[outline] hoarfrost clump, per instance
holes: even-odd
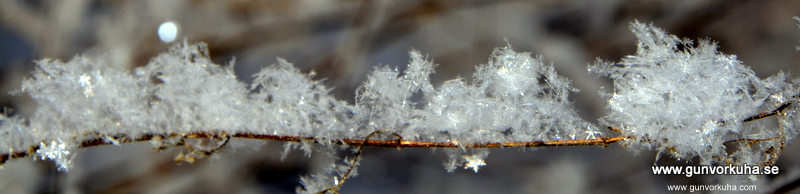
[[[783,74],[764,80],[759,79],[750,69],[737,60],[735,55],[728,55],[717,52],[715,44],[703,39],[696,46],[689,40],[682,40],[651,25],[635,22],[630,27],[639,39],[636,56],[628,56],[618,63],[611,63],[598,60],[588,71],[607,76],[614,80],[614,93],[608,95],[608,106],[612,113],[602,119],[602,123],[620,130],[624,136],[632,137],[627,141],[629,145],[640,145],[646,148],[654,148],[679,159],[690,159],[698,155],[702,164],[720,163],[751,164],[763,164],[761,157],[740,153],[751,152],[750,148],[740,150],[730,156],[743,156],[738,158],[731,157],[725,152],[728,145],[743,139],[766,139],[783,136],[780,130],[767,129],[759,125],[744,125],[744,119],[766,110],[773,110],[785,101],[770,100],[769,95],[777,99],[789,99],[788,93],[775,93],[787,87]],[[758,143],[763,149],[780,146],[778,141],[769,141]]]
[[[336,159],[333,141],[345,139],[363,139],[378,131],[384,135],[373,138],[400,138],[411,141],[448,142],[467,148],[471,145],[488,143],[575,140],[595,139],[584,134],[599,134],[597,127],[579,118],[566,98],[570,91],[576,91],[567,79],[557,75],[553,67],[526,53],[519,53],[507,48],[496,49],[489,63],[478,67],[471,85],[460,79],[448,81],[439,89],[434,88],[429,79],[435,65],[416,51],[411,52],[411,61],[404,73],[385,67],[376,69],[359,89],[355,106],[327,95],[329,91],[320,81],[311,80],[315,73],[304,74],[283,59],[257,73],[250,87],[236,79],[231,65],[218,65],[211,62],[205,44],[189,44],[185,42],[150,60],[148,65],[135,69],[133,73],[108,67],[103,56],[94,58],[80,56],[68,62],[40,60],[32,78],[24,80],[20,92],[29,94],[39,105],[30,119],[2,116],[0,149],[13,153],[34,148],[39,159],[55,160],[60,169],[67,170],[76,148],[86,141],[98,139],[117,145],[121,139],[134,139],[149,135],[154,146],[160,148],[184,144],[180,135],[206,132],[224,134],[252,134],[310,138],[328,148],[317,149]],[[446,168],[464,165],[477,171],[489,151],[468,151],[480,154],[463,154],[464,150],[451,153],[457,162]],[[326,170],[316,177],[328,174],[328,178],[319,181],[305,180],[303,182],[328,184],[343,172],[340,167]],[[179,160],[192,161],[201,153],[178,156]],[[311,139],[305,139],[301,148],[308,152],[312,151]],[[307,185],[310,192],[325,186]],[[207,145],[197,145],[189,147],[202,148]],[[165,137],[176,133],[179,137]]]
[[[186,133],[197,132],[206,130],[210,131],[225,130],[232,133],[251,129],[255,127],[250,119],[257,106],[248,99],[246,85],[237,80],[231,65],[225,66],[215,65],[208,57],[208,53],[204,44],[190,45],[185,43],[181,46],[173,47],[168,53],[162,54],[152,59],[149,64],[135,70],[136,78],[140,83],[141,91],[147,94],[134,102],[143,109],[139,114],[125,119],[135,120],[137,125],[143,126],[148,133],[173,133],[177,132]]]
[[[473,78],[473,84],[467,84],[461,79],[447,81],[436,93],[428,98],[427,112],[434,114],[430,122],[434,130],[445,131],[455,139],[467,143],[544,141],[590,139],[586,134],[598,131],[597,127],[579,118],[567,98],[570,91],[577,92],[566,78],[557,75],[553,67],[544,63],[541,59],[531,57],[530,53],[519,53],[507,48],[496,49],[488,64],[479,66]]]
[[[103,56],[92,58],[80,56],[68,62],[42,60],[37,62],[38,67],[32,78],[24,80],[20,91],[29,94],[39,105],[30,119],[2,116],[1,134],[6,134],[0,142],[0,150],[18,151],[36,147],[49,149],[37,153],[44,159],[53,159],[65,171],[69,165],[69,157],[74,156],[74,149],[84,141],[99,138],[112,143],[117,142],[117,138],[138,138],[146,134],[187,134],[195,132],[224,132],[229,134],[244,133],[308,137],[331,134],[321,130],[342,130],[354,124],[342,117],[348,106],[345,102],[335,100],[326,94],[328,90],[281,59],[279,64],[268,67],[258,74],[251,94],[245,84],[237,80],[231,65],[221,66],[211,62],[204,44],[189,44],[185,42],[154,58],[146,66],[138,68],[133,73],[107,67]],[[331,139],[342,138],[342,132],[337,132]],[[160,141],[160,137],[152,141]],[[56,153],[60,149],[64,153]]]
[[[28,120],[17,117],[8,118],[0,128],[4,135],[0,144],[0,150],[18,151],[25,150],[35,146],[43,148],[34,153],[42,159],[54,159],[61,170],[67,170],[76,148],[85,140],[94,135],[95,131],[105,135],[124,133],[135,136],[140,135],[142,128],[136,121],[137,118],[147,117],[145,94],[140,88],[141,82],[133,77],[129,73],[108,68],[105,61],[100,58],[91,58],[80,56],[66,63],[60,61],[46,60],[37,61],[38,67],[33,74],[33,78],[24,80],[20,91],[28,94],[37,102],[38,108]]]
[[[254,128],[249,131],[260,134],[299,136],[311,137],[316,136],[331,139],[354,138],[367,136],[356,132],[357,126],[352,118],[353,106],[326,94],[330,91],[319,81],[311,80],[315,73],[303,74],[290,63],[282,59],[278,59],[278,64],[267,67],[254,75],[254,82],[250,88],[258,92],[249,95],[258,109],[248,113],[253,121]]]
[[[462,145],[503,142],[524,142],[595,139],[595,134],[601,134],[596,126],[579,118],[567,98],[570,91],[576,92],[567,79],[556,74],[553,67],[544,63],[541,59],[531,57],[530,53],[520,53],[507,47],[496,49],[488,63],[477,67],[472,84],[466,84],[462,78],[446,81],[438,90],[431,85],[429,78],[434,71],[434,63],[425,60],[418,51],[410,51],[411,61],[407,69],[401,73],[396,69],[385,67],[377,68],[368,78],[364,85],[358,89],[356,104],[358,117],[368,131],[384,130],[398,134],[405,140],[437,142],[450,142]],[[457,153],[449,152],[451,160],[444,165],[449,172],[457,166],[465,165],[477,171],[478,167],[484,165],[482,160],[489,153],[456,155]]]
[[[478,66],[472,84],[467,84],[461,79],[447,81],[438,89],[433,88],[428,78],[433,71],[434,64],[423,59],[422,55],[415,51],[411,52],[411,63],[403,73],[386,67],[379,68],[371,74],[365,84],[359,90],[356,105],[364,116],[367,127],[374,130],[386,129],[400,134],[404,139],[439,142],[454,142],[466,144],[501,142],[518,142],[593,139],[586,136],[587,131],[597,132],[598,128],[578,117],[567,98],[569,91],[578,91],[570,86],[570,81],[556,74],[553,67],[543,63],[541,59],[531,57],[529,53],[519,53],[507,48],[498,48],[494,53],[488,64]]]

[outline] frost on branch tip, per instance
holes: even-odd
[[[782,149],[782,142],[786,142],[796,135],[793,127],[781,129],[769,128],[759,121],[744,123],[744,119],[762,112],[773,110],[796,95],[796,90],[786,83],[786,77],[782,73],[767,79],[762,80],[755,76],[754,72],[737,60],[735,55],[729,55],[718,52],[716,44],[701,39],[696,46],[689,40],[682,40],[651,25],[635,22],[630,27],[639,40],[636,55],[623,58],[618,64],[598,60],[589,70],[595,73],[607,76],[614,81],[614,93],[608,95],[608,107],[612,113],[601,120],[604,124],[621,130],[624,136],[632,137],[626,144],[658,149],[659,153],[668,153],[679,159],[690,159],[698,155],[702,164],[720,163],[747,164],[768,164],[771,156],[764,153],[767,148]],[[750,142],[746,141],[736,142],[743,139],[769,139],[774,137],[782,137],[774,141]],[[728,146],[743,146],[735,153],[731,154],[725,153]]]

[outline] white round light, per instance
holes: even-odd
[[[161,24],[158,30],[158,34],[160,39],[164,42],[169,43],[175,40],[178,34],[178,28],[176,24],[172,22],[166,22],[162,24]]]

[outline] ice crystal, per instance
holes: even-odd
[[[40,143],[39,148],[36,153],[41,160],[46,160],[44,159],[55,161],[58,166],[58,170],[67,171],[72,165],[71,159],[75,155],[72,155],[75,146],[68,142],[57,139],[59,140],[52,141],[48,143]]]
[[[470,155],[463,155],[464,159],[466,162],[464,165],[464,169],[473,169],[475,173],[477,173],[479,169],[479,167],[487,165],[486,164],[484,160],[487,156],[489,152],[485,150],[484,150],[477,153]]]

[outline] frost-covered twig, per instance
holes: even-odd
[[[463,145],[450,142],[427,142],[396,140],[367,140],[345,139],[332,140],[318,139],[311,137],[298,137],[269,135],[249,134],[234,134],[225,137],[230,138],[256,139],[261,140],[295,142],[310,141],[316,143],[345,145],[358,147],[358,146],[402,149],[403,148],[510,148],[515,147],[519,148],[540,147],[584,146],[597,146],[606,147],[611,144],[624,140],[624,137],[617,137],[576,140],[554,141],[516,142],[508,142],[482,143]],[[149,134],[144,135],[138,138],[125,138],[109,137],[116,140],[114,143],[107,141],[108,137],[88,140],[81,143],[79,148],[118,144],[122,143],[145,142],[150,141],[157,137],[162,138],[199,139],[205,139],[218,136],[213,132],[201,132],[190,134],[161,134],[157,135]],[[9,159],[24,158],[35,154],[42,147],[38,146],[34,146],[25,151],[7,153],[0,156],[0,164],[7,162]],[[211,153],[217,150],[207,151]]]
[[[635,56],[626,57],[620,63],[597,61],[589,71],[614,79],[614,92],[606,95],[610,113],[601,119],[601,127],[579,118],[568,99],[568,93],[578,91],[542,59],[504,47],[496,49],[488,63],[478,66],[472,84],[459,79],[444,82],[440,87],[434,87],[429,78],[436,66],[420,53],[412,50],[410,63],[405,71],[384,67],[376,68],[356,93],[355,105],[335,99],[320,81],[312,80],[314,73],[304,74],[283,59],[254,75],[254,82],[248,87],[237,79],[230,65],[212,64],[205,44],[179,44],[132,73],[106,66],[104,58],[77,57],[68,62],[40,60],[32,78],[24,80],[20,92],[28,94],[40,105],[29,118],[0,116],[0,150],[8,150],[2,161],[26,156],[54,160],[61,170],[68,170],[77,148],[149,140],[159,149],[182,145],[192,151],[187,155],[179,154],[175,160],[189,162],[209,155],[226,145],[230,137],[297,142],[286,147],[300,146],[305,152],[320,151],[335,161],[339,145],[352,148],[358,157],[365,146],[400,148],[420,147],[433,148],[455,148],[446,164],[448,171],[460,166],[475,169],[484,165],[488,151],[472,148],[582,146],[605,146],[618,142],[633,149],[653,149],[679,159],[699,158],[701,164],[769,165],[775,162],[785,144],[797,136],[800,122],[796,114],[800,108],[791,105],[798,100],[800,80],[790,80],[782,73],[762,80],[732,55],[721,54],[710,41],[702,40],[695,46],[691,40],[682,40],[650,25],[635,22],[630,26],[639,39],[639,48]],[[357,158],[327,166],[322,173],[302,178],[303,188],[299,192],[322,192],[337,188],[341,179],[353,176]],[[777,116],[779,129],[767,128],[762,118]],[[210,143],[187,143],[187,139],[210,139]],[[737,146],[736,152],[728,153],[728,148]],[[620,135],[609,135],[615,130]]]

